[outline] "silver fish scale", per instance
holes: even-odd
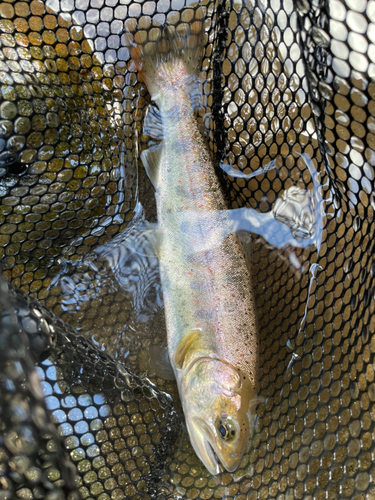
[[[311,193],[313,183],[300,154],[308,154],[321,180],[325,214],[321,248],[279,250],[256,235],[252,241],[252,269],[260,327],[260,397],[256,433],[252,451],[234,475],[225,473],[214,479],[202,468],[183,434],[171,448],[155,498],[225,498],[242,500],[269,499],[367,499],[373,498],[374,408],[374,206],[374,59],[372,49],[375,18],[371,2],[288,0],[265,2],[222,1],[201,3],[207,10],[207,43],[201,71],[203,98],[198,121],[207,125],[211,156],[218,161],[224,152],[230,164],[244,174],[262,172],[249,179],[219,175],[232,208],[248,206],[262,213],[272,212],[277,201],[286,225],[302,236],[311,229],[308,206],[303,220],[297,203],[284,195],[296,186]],[[158,0],[154,2],[84,1],[0,2],[0,260],[5,277],[16,287],[47,305],[42,317],[46,320],[52,310],[84,333],[96,330],[95,342],[111,349],[129,315],[122,295],[113,305],[98,299],[86,302],[75,317],[60,307],[61,288],[50,286],[61,270],[60,257],[79,265],[85,255],[127,229],[138,192],[148,214],[156,216],[151,186],[140,167],[138,188],[136,161],[149,138],[142,136],[142,121],[150,97],[133,70],[121,34],[125,23],[130,30],[137,24],[144,42],[156,39],[160,25],[192,21],[195,7],[182,0]],[[8,357],[6,366],[1,360],[1,418],[14,410],[0,437],[1,498],[60,498],[73,496],[74,485],[66,479],[57,485],[67,466],[54,432],[42,447],[48,460],[32,455],[15,462],[4,444],[7,431],[14,431],[14,416],[25,415],[24,426],[31,425],[38,444],[45,442],[40,426],[51,419],[31,421],[31,409],[44,413],[46,404],[16,378],[32,380],[33,371],[20,339],[15,348],[22,368],[10,370],[13,345],[0,352]],[[119,451],[108,451],[103,440],[94,455],[78,460],[80,498],[138,498],[143,495],[127,478],[115,456]],[[91,422],[91,406],[80,421],[62,423],[71,427],[70,447],[81,439],[80,424]],[[45,380],[54,391],[75,390],[69,374],[62,373],[62,382]],[[99,439],[115,440],[120,424],[97,431]],[[46,346],[37,333],[35,348],[38,358]],[[46,478],[42,464],[52,463],[53,473]],[[90,361],[91,348],[80,352],[81,360]],[[26,314],[25,327],[32,330],[34,318]],[[131,449],[131,436],[124,436],[126,450]],[[150,342],[159,328],[157,323],[147,338]],[[102,280],[102,292],[113,298]],[[17,405],[9,408],[9,393]],[[277,168],[269,168],[273,159]]]

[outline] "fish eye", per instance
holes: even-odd
[[[234,425],[227,421],[221,420],[219,420],[217,429],[219,434],[222,439],[226,441],[231,440],[235,438],[236,432],[234,426]]]

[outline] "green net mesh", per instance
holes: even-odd
[[[252,270],[260,328],[260,360],[258,417],[252,447],[236,472],[210,476],[194,454],[183,427],[175,384],[151,373],[147,351],[163,341],[164,323],[157,266],[151,255],[137,260],[132,252],[116,250],[118,242],[132,237],[133,247],[148,248],[135,229],[156,217],[153,193],[138,156],[148,144],[143,123],[150,98],[129,57],[123,30],[136,30],[143,44],[157,39],[164,24],[191,23],[198,6],[184,0],[62,0],[4,1],[0,3],[0,262],[7,282],[1,282],[0,347],[0,499],[75,498],[106,500],[129,498],[235,498],[239,500],[272,499],[374,499],[374,440],[375,396],[374,369],[375,335],[373,246],[374,242],[375,56],[375,2],[371,0],[292,0],[199,2],[206,19],[206,44],[200,77],[202,97],[198,114],[214,160],[232,166],[228,176],[218,167],[218,173],[231,208],[248,207],[262,214],[272,212],[296,233],[302,225],[289,212],[298,205],[298,192],[311,193],[323,215],[318,244],[297,246],[276,244],[259,235],[252,237]],[[123,263],[121,276],[115,276],[113,261]],[[148,372],[150,380],[136,377]]]

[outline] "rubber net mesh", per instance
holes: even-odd
[[[138,1],[122,0],[0,1],[0,255],[4,278],[0,284],[0,500],[44,498],[51,499],[195,498],[278,499],[374,499],[375,337],[373,247],[374,243],[375,53],[375,1],[272,0],[262,3],[238,0],[199,3],[202,10],[181,0]],[[224,160],[229,176],[217,169],[231,208],[248,207],[263,215],[270,212],[292,231],[298,244],[315,233],[313,244],[287,245],[276,234],[271,243],[263,235],[252,236],[252,270],[260,328],[260,360],[258,416],[252,446],[236,472],[210,476],[194,454],[184,430],[174,383],[152,374],[146,354],[165,329],[157,267],[138,228],[155,217],[153,191],[138,157],[149,141],[143,132],[145,113],[151,98],[131,63],[123,35],[124,29],[137,32],[140,44],[156,41],[162,26],[187,24],[204,12],[207,38],[200,79],[202,97],[198,114],[216,164]],[[126,245],[117,250],[124,239],[143,252],[131,252]],[[151,380],[136,376],[148,372]]]

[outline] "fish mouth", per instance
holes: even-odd
[[[204,441],[206,451],[212,465],[212,469],[208,468],[206,464],[205,464],[207,469],[212,475],[216,475],[224,471],[225,470],[222,464],[211,443],[205,438]]]
[[[209,456],[210,462],[212,465],[212,470],[205,464],[207,469],[212,475],[216,475],[222,472],[227,471],[233,473],[237,469],[238,463],[234,463],[231,467],[230,464],[224,465],[215,451],[215,448],[207,438],[205,437],[204,442],[207,454]]]
[[[206,468],[210,474],[214,475],[218,474],[226,469],[223,465],[216,452],[214,447],[201,428],[195,424],[192,425],[191,423],[187,422],[187,426],[191,442],[195,451],[199,458]]]

